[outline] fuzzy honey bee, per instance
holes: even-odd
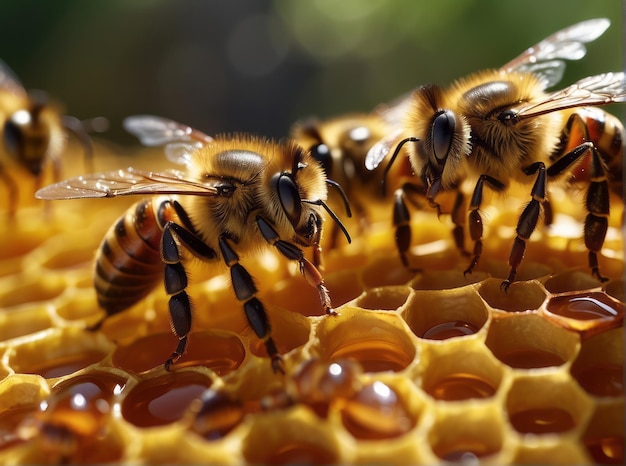
[[[2,126],[0,156],[0,178],[8,189],[8,212],[11,217],[17,210],[19,187],[17,182],[9,171],[24,171],[34,178],[35,184],[34,191],[41,187],[43,174],[48,164],[52,164],[52,174],[55,181],[59,181],[61,176],[61,155],[66,145],[67,130],[74,133],[82,145],[89,163],[92,158],[92,145],[86,129],[80,121],[74,117],[62,115],[59,108],[48,101],[46,94],[39,91],[28,93],[10,68],[0,60],[0,122]]]
[[[297,123],[292,127],[291,136],[302,146],[310,150],[312,156],[320,162],[328,177],[339,183],[345,191],[349,200],[360,230],[367,230],[371,225],[381,219],[375,214],[388,204],[387,196],[380,188],[383,174],[379,171],[370,171],[365,168],[365,159],[369,149],[392,129],[396,115],[400,115],[398,106],[389,107],[381,105],[371,113],[352,113],[324,120],[312,118]],[[405,180],[412,180],[412,171],[408,158],[398,162],[387,175],[398,186]],[[336,246],[340,231],[334,225],[329,234],[328,247],[332,248]],[[331,198],[328,203],[334,207],[344,202],[340,197],[335,200]]]
[[[616,117],[595,107],[626,100],[626,80],[622,72],[600,74],[582,79],[566,88],[552,92],[545,90],[561,80],[566,60],[580,59],[587,52],[583,44],[598,38],[610,26],[607,19],[593,19],[576,24],[551,35],[500,68],[476,73],[456,81],[446,88],[436,85],[424,85],[413,92],[403,125],[374,145],[366,157],[367,169],[375,169],[395,147],[386,167],[387,172],[404,147],[418,179],[426,190],[426,198],[433,207],[439,209],[438,195],[455,190],[460,197],[451,213],[458,248],[464,252],[463,242],[464,208],[469,210],[469,233],[474,244],[466,274],[473,272],[482,254],[483,221],[480,212],[485,184],[495,192],[505,192],[512,181],[532,186],[529,200],[519,217],[509,259],[509,272],[501,287],[506,291],[515,278],[525,252],[526,244],[543,211],[546,225],[552,222],[552,211],[548,197],[548,184],[560,180],[576,180],[586,183],[584,237],[591,273],[603,282],[607,279],[600,272],[597,256],[602,248],[608,227],[610,189],[612,183],[621,193],[621,160],[623,148],[623,126]],[[394,199],[394,212],[404,213],[394,217],[397,247],[404,263],[408,265],[408,249],[410,245],[409,213],[404,200],[404,193],[400,190]]]
[[[273,247],[288,260],[296,261],[303,276],[318,291],[321,304],[326,313],[333,314],[330,298],[322,276],[318,270],[323,222],[320,209],[325,209],[350,241],[350,236],[339,219],[325,203],[329,186],[342,190],[337,184],[326,178],[320,165],[301,147],[290,141],[276,142],[244,134],[211,137],[199,131],[173,121],[153,116],[136,116],[125,119],[125,127],[147,145],[166,144],[166,154],[171,161],[185,165],[186,171],[173,170],[160,173],[129,169],[76,177],[41,189],[36,196],[42,199],[64,199],[134,195],[162,195],[145,198],[129,209],[106,234],[96,259],[95,287],[99,304],[109,316],[121,312],[145,297],[160,282],[164,282],[169,304],[172,329],[180,341],[165,365],[167,370],[184,354],[192,322],[192,304],[186,291],[188,279],[183,261],[182,248],[201,260],[226,266],[229,270],[235,295],[242,304],[248,322],[257,336],[263,340],[275,371],[282,371],[282,359],[271,336],[270,324],[264,305],[257,297],[257,288],[253,278],[240,262],[240,254],[254,253],[265,246]],[[303,248],[313,249],[312,262],[305,257]]]

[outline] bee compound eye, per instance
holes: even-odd
[[[432,124],[431,133],[432,144],[435,157],[438,162],[444,161],[447,157],[453,140],[456,123],[456,119],[454,115],[451,111],[441,111],[434,119]]]
[[[281,205],[284,211],[292,224],[295,225],[299,220],[301,215],[302,205],[298,189],[293,178],[289,175],[284,173],[275,175],[276,181],[276,187]]]
[[[319,143],[311,147],[310,151],[313,158],[319,162],[327,175],[331,175],[332,162],[332,158],[330,150],[327,145],[323,143]]]

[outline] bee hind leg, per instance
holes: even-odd
[[[184,267],[180,260],[180,253],[175,237],[193,254],[206,260],[214,260],[218,255],[193,233],[170,220],[164,227],[161,240],[161,257],[165,264],[164,281],[166,293],[170,296],[169,307],[172,330],[179,340],[176,348],[164,364],[166,370],[170,370],[172,365],[185,353],[192,321],[192,307],[190,299],[185,290],[188,284],[187,275]]]
[[[585,245],[588,250],[588,264],[591,270],[591,274],[603,282],[609,280],[600,273],[597,255],[602,249],[608,228],[608,219],[610,212],[610,205],[609,184],[607,176],[607,169],[594,144],[586,141],[567,153],[548,168],[548,176],[557,176],[585,157],[590,155],[589,177],[590,181],[586,196],[585,206],[588,213],[585,219],[584,228]]]

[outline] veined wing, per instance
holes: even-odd
[[[178,171],[158,172],[145,171],[128,168],[129,169],[98,173],[71,178],[45,187],[35,193],[36,198],[48,200],[113,197],[131,195],[155,195],[159,194],[176,195],[217,196],[217,189],[213,186],[200,183],[186,179],[183,172]]]

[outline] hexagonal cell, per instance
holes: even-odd
[[[487,398],[494,396],[500,385],[504,374],[503,367],[485,347],[482,343],[476,340],[469,340],[458,340],[448,342],[444,345],[428,345],[423,348],[420,367],[424,367],[421,379],[421,385],[424,391],[436,400],[449,401],[456,401]]]
[[[578,351],[580,343],[578,336],[574,333],[558,327],[535,314],[510,314],[501,318],[493,319],[489,328],[486,339],[486,345],[498,359],[514,369],[526,369],[559,366],[574,359]]]
[[[414,277],[415,273],[410,271],[403,267],[398,254],[390,254],[383,257],[376,257],[364,267],[361,270],[361,278],[365,287],[370,288],[386,286],[394,286],[405,285]]]
[[[48,379],[55,378],[67,375],[100,361],[111,351],[112,345],[103,335],[74,328],[66,328],[62,329],[51,329],[34,334],[34,336],[14,346],[9,354],[9,366],[18,373],[27,374],[37,374]]]
[[[533,281],[525,282],[521,281],[513,282],[505,293],[501,288],[502,280],[496,279],[488,279],[481,283],[478,288],[479,294],[492,308],[509,312],[515,312],[534,311],[540,308],[547,296],[546,292],[539,282]]]
[[[619,397],[624,395],[624,363],[623,328],[619,328],[595,336],[583,342],[579,353],[571,367],[571,374],[585,391],[591,395],[598,397]]]
[[[590,291],[577,293],[554,296],[548,300],[544,313],[545,317],[563,327],[577,332],[585,339],[608,330],[622,327],[624,319],[624,305],[601,291]]]
[[[418,421],[422,408],[421,404],[415,402],[417,397],[408,387],[399,380],[395,382],[391,381],[375,380],[365,384],[350,397],[346,399],[340,411],[342,425],[352,436],[360,440],[383,440],[401,437],[414,428]]]
[[[233,333],[215,330],[209,331],[192,332],[189,336],[189,344],[186,353],[174,364],[173,369],[179,369],[184,367],[201,366],[211,369],[219,375],[224,375],[238,368],[246,357],[245,349],[240,339]],[[142,337],[128,344],[119,344],[112,353],[112,364],[128,372],[141,373],[157,367],[161,367],[171,355],[178,343],[178,338],[171,332],[153,334]]]
[[[568,270],[554,275],[547,280],[544,285],[548,292],[555,294],[576,291],[581,291],[594,289],[601,287],[601,282],[591,275],[588,270],[578,269]]]
[[[11,277],[11,281],[6,283],[6,285],[0,293],[0,308],[10,307],[28,303],[49,301],[61,295],[68,285],[64,278],[58,275],[42,275],[38,273],[34,275]]]
[[[176,422],[182,418],[192,401],[200,397],[204,391],[212,385],[213,381],[205,375],[194,371],[186,370],[180,370],[151,378],[145,379],[130,388],[121,404],[121,414],[126,421],[138,427],[151,427],[160,426]]]
[[[326,313],[321,305],[319,295],[316,289],[311,286],[300,276],[294,276],[281,281],[274,285],[265,295],[263,301],[267,306],[271,305],[285,309],[306,316],[320,316]]]
[[[69,321],[82,320],[88,318],[92,318],[97,315],[100,317],[102,311],[97,302],[96,298],[96,294],[93,288],[93,283],[89,289],[71,289],[56,303],[55,308],[56,314],[63,319]]]
[[[477,295],[473,286],[448,290],[436,291],[416,291],[410,298],[401,314],[415,335],[424,339],[439,340],[476,334],[485,324],[489,317],[487,308]]]
[[[553,464],[558,465],[589,464],[588,458],[578,441],[570,439],[564,438],[554,442],[533,442],[530,434],[531,439],[523,442],[515,453],[511,464]]]
[[[463,409],[445,410],[437,412],[435,421],[427,435],[427,439],[434,454],[440,459],[447,462],[493,462],[497,464],[499,456],[505,449],[505,427],[501,412],[501,406],[490,403],[486,405],[472,405],[464,406]]]
[[[624,448],[626,444],[625,441],[624,428],[625,414],[624,397],[608,399],[596,403],[596,408],[592,416],[582,437],[582,441],[588,453],[596,464],[624,464],[625,456]]]
[[[569,432],[574,429],[580,429],[584,426],[592,412],[593,404],[580,388],[573,384],[565,372],[558,372],[549,374],[520,376],[514,380],[506,396],[506,408],[510,424],[518,432],[522,434],[533,434],[537,435]]]
[[[396,310],[404,304],[411,293],[411,288],[404,286],[389,286],[369,289],[359,296],[354,304],[359,307],[370,310]]]
[[[29,306],[25,305],[14,309],[7,309],[0,313],[0,341],[6,341],[18,337],[34,333],[51,327],[52,321],[45,305],[39,305]]]
[[[462,287],[483,281],[489,277],[487,273],[478,271],[465,275],[462,268],[454,268],[445,270],[426,270],[411,281],[410,286],[417,290],[444,290]]]
[[[395,371],[400,371],[407,367],[414,359],[416,354],[415,344],[410,338],[406,328],[400,318],[396,314],[362,310],[364,309],[346,307],[341,309],[339,316],[329,316],[323,319],[317,328],[317,335],[319,355],[322,360],[329,361],[347,358],[353,358],[358,361],[366,372]]]
[[[346,462],[342,457],[340,440],[329,423],[322,422],[311,412],[304,408],[296,408],[282,413],[273,413],[256,416],[252,419],[249,431],[243,438],[241,448],[246,461],[255,464],[338,464]]]

